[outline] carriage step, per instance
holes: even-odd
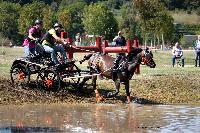
[[[76,76],[73,77],[63,78],[64,82],[65,81],[73,79],[80,78],[90,77],[102,75],[100,74],[94,74],[90,75]]]

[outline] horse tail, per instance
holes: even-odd
[[[87,54],[89,55],[85,55],[83,59],[79,61],[81,65],[84,61],[91,59],[89,58],[94,54]]]

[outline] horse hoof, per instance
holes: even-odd
[[[107,93],[107,98],[109,98],[113,97],[113,93],[112,92],[108,92],[110,93]]]
[[[125,101],[125,104],[130,104],[132,102],[130,101]]]
[[[103,101],[105,101],[105,99],[101,96],[97,98],[96,97],[96,102],[99,103]]]

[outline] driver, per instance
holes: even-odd
[[[59,65],[60,64],[57,58],[56,53],[56,52],[60,52],[63,58],[63,61],[66,65],[67,61],[67,58],[66,53],[64,48],[62,45],[63,45],[66,44],[60,37],[60,36],[62,29],[62,25],[59,23],[55,23],[53,28],[47,31],[44,36],[42,40],[42,44],[44,48],[45,52],[50,53],[51,55],[52,62],[56,65]],[[57,44],[58,42],[59,44]],[[61,46],[60,44],[61,44],[62,44]]]

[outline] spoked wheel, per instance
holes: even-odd
[[[10,73],[11,79],[11,81],[14,87],[23,88],[27,88],[29,83],[29,79],[30,77],[25,65],[23,64],[15,64],[17,65],[12,66]]]
[[[56,91],[60,89],[60,77],[59,77],[57,72],[53,70],[48,69],[46,70],[40,70],[42,71],[38,74],[37,79],[37,83],[38,89],[42,89],[50,91]]]
[[[74,64],[69,64],[69,66],[64,70],[60,72],[59,73],[60,76],[63,82],[69,85],[75,86],[74,87],[78,85],[80,81],[80,78],[76,78],[77,76],[81,76],[81,72],[80,74],[81,70]]]

